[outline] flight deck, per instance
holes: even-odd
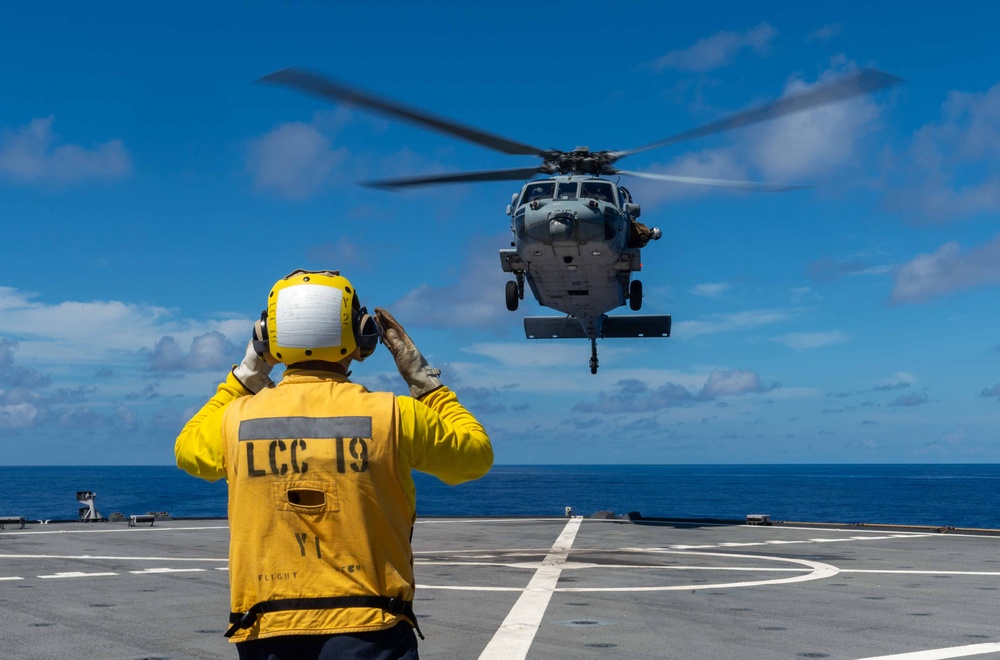
[[[426,640],[421,643],[421,658],[474,659],[668,658],[765,660],[806,658],[927,660],[965,657],[1000,658],[1000,532],[963,530],[781,523],[762,525],[567,517],[563,518],[429,518],[418,520],[413,540],[417,585],[414,608]],[[131,525],[123,522],[6,525],[0,535],[0,659],[98,658],[111,660],[236,658],[236,652],[223,637],[228,618],[227,520],[178,520]]]

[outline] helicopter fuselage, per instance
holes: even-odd
[[[500,251],[502,269],[524,279],[539,304],[577,318],[596,317],[625,304],[628,298],[631,273],[641,269],[640,248],[628,246],[632,213],[637,213],[638,207],[631,203],[628,192],[609,181],[593,177],[561,176],[553,179],[529,182],[515,198],[508,211],[511,216],[512,248]],[[523,299],[523,288],[518,295]]]
[[[512,247],[500,250],[501,267],[516,277],[506,285],[507,309],[514,311],[523,297],[525,282],[539,304],[564,313],[566,317],[525,317],[525,336],[535,339],[556,338],[588,338],[591,344],[591,372],[596,373],[598,365],[596,339],[608,337],[667,337],[670,333],[670,316],[608,316],[606,312],[628,303],[632,310],[639,310],[642,302],[642,284],[630,276],[641,269],[640,248],[647,240],[660,238],[660,230],[647,228],[635,221],[641,211],[626,189],[606,180],[591,176],[563,175],[554,178],[529,182],[512,199],[507,211],[511,219]]]

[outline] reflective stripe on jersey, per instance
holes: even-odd
[[[239,427],[239,441],[287,438],[307,438],[314,439],[321,438],[354,437],[372,438],[372,421],[371,417],[348,416],[319,418],[309,417],[292,417],[244,420]]]

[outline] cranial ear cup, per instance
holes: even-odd
[[[366,307],[361,306],[356,295],[355,298],[356,307],[353,311],[353,329],[356,343],[362,360],[370,356],[375,350],[378,344],[381,332],[373,317],[369,315]]]
[[[269,341],[267,329],[267,309],[261,312],[260,320],[256,321],[253,328],[252,341],[253,349],[262,360],[269,351]]]

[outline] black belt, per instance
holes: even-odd
[[[421,639],[424,639],[413,612],[412,603],[395,597],[375,596],[341,596],[335,597],[298,598],[271,600],[257,603],[245,612],[231,612],[229,618],[231,625],[224,635],[229,639],[237,630],[250,628],[255,624],[259,615],[269,613],[294,610],[336,609],[343,608],[377,608],[393,614],[406,616],[413,625]]]

